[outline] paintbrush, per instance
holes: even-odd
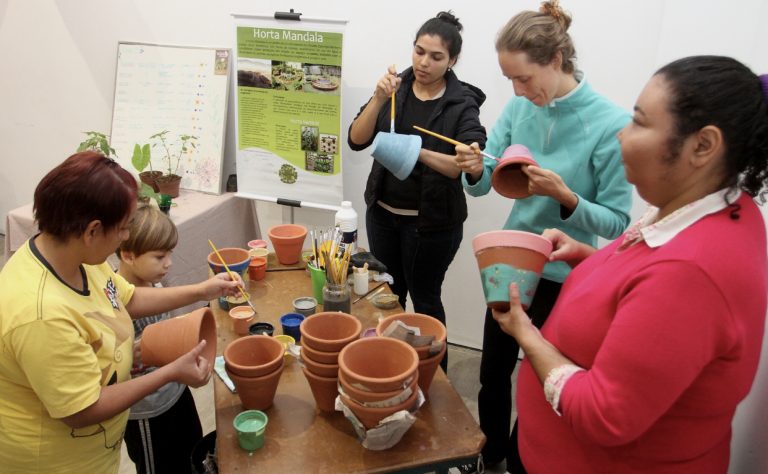
[[[236,282],[238,281],[235,275],[229,268],[224,260],[210,239],[208,239],[209,244],[219,259],[225,269],[232,280]],[[238,288],[248,304],[255,313],[257,313],[256,309],[250,300],[250,296],[238,282]]]
[[[413,128],[421,132],[447,142],[454,145],[465,145],[458,141],[428,130],[418,126],[413,125]],[[488,158],[496,161],[500,161],[500,159],[480,150],[479,149],[477,153]]]
[[[393,89],[391,96],[391,110],[390,119],[391,117],[390,126],[390,133],[395,133],[395,90]],[[393,64],[393,68],[394,70],[394,66]]]
[[[351,303],[354,304],[358,302],[362,299],[367,297],[370,295],[374,292],[380,291],[384,289],[383,285],[387,282],[383,281],[376,286],[372,288],[366,293],[356,299]]]

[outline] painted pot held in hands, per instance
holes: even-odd
[[[493,188],[502,196],[513,199],[520,199],[532,196],[528,189],[528,177],[522,170],[523,165],[539,166],[533,158],[529,150],[524,145],[513,144],[506,148],[498,164],[492,173],[491,182]]]
[[[472,241],[473,250],[477,260],[487,305],[492,308],[504,311],[509,310],[509,284],[513,282],[518,285],[522,307],[527,309],[533,298],[544,266],[552,250],[552,243],[547,239],[539,235],[523,231],[501,230],[479,234]]]
[[[387,169],[396,177],[400,180],[405,180],[412,172],[416,164],[422,145],[421,137],[417,135],[411,135],[383,132],[379,132],[374,139],[371,149],[371,154],[373,158]]]

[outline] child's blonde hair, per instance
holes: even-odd
[[[136,257],[151,251],[170,251],[178,244],[178,231],[171,219],[157,208],[147,205],[138,207],[130,225],[129,238],[122,242],[117,251],[118,258],[121,251],[132,252]]]

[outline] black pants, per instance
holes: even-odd
[[[481,386],[478,396],[478,405],[480,425],[487,439],[482,452],[486,464],[495,464],[506,458],[508,471],[513,472],[510,467],[519,463],[516,438],[510,438],[510,423],[512,403],[511,384],[511,377],[517,362],[519,346],[515,339],[502,331],[498,323],[493,319],[490,309],[487,309],[485,318],[482,357],[481,355],[480,380]],[[541,278],[535,295],[527,312],[536,327],[541,328],[553,307],[559,294],[562,284]]]
[[[433,316],[445,325],[446,321],[445,313],[441,298],[442,284],[448,268],[459,248],[463,235],[463,226],[460,224],[451,229],[435,232],[418,231],[418,217],[396,215],[375,204],[366,214],[366,224],[370,249],[374,256],[387,266],[387,271],[393,278],[392,292],[398,295],[401,306],[405,308],[407,295],[410,294],[415,312]],[[447,350],[440,366],[447,372]]]
[[[202,429],[192,394],[187,386],[177,402],[167,411],[153,418],[137,420],[129,420],[126,430],[125,439],[127,449],[130,459],[135,463],[138,474],[166,473],[191,473],[191,454],[195,445],[202,437]]]

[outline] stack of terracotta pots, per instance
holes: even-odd
[[[335,399],[338,393],[338,379],[339,369],[338,360],[340,352],[343,348],[358,338],[362,328],[360,321],[354,316],[339,312],[321,312],[306,318],[300,325],[302,347],[301,351],[302,369],[309,383],[318,408],[323,411],[330,412],[335,410]]]
[[[421,336],[434,336],[434,341],[430,344],[414,348],[419,358],[418,366],[419,378],[418,384],[426,398],[435,373],[447,350],[447,329],[438,319],[428,315],[417,313],[400,313],[383,318],[376,327],[377,335],[382,335],[387,328],[395,321],[400,321],[407,326],[419,328]]]
[[[377,337],[369,337],[357,340],[344,348],[339,355],[339,376],[341,401],[351,411],[366,430],[376,427],[380,421],[401,410],[413,411],[419,406],[418,390],[416,384],[419,377],[418,370],[419,358],[414,348],[402,341],[393,338]]]
[[[234,384],[243,406],[248,409],[262,410],[266,409],[272,405],[275,394],[284,365],[284,348],[282,343],[267,335],[252,335],[239,338],[230,343],[224,351],[225,367],[227,373]]]

